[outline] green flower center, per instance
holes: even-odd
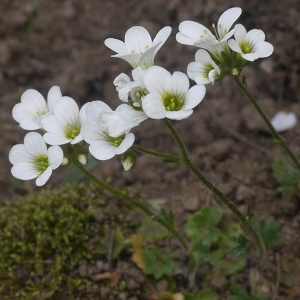
[[[184,108],[184,104],[185,102],[183,98],[183,94],[181,95],[175,95],[171,93],[165,93],[162,95],[162,99],[165,107],[167,111],[178,111]]]
[[[245,42],[241,43],[240,47],[242,51],[244,54],[251,53],[252,49],[248,43],[244,41]]]
[[[208,78],[208,75],[210,71],[214,69],[215,68],[211,65],[207,65],[206,68],[205,73],[204,73],[201,75],[205,78]]]
[[[120,136],[115,138],[110,136],[106,131],[103,131],[103,133],[107,142],[108,142],[112,145],[117,148],[118,147],[119,147],[125,138],[125,134],[124,134]]]
[[[75,125],[67,124],[67,125],[64,132],[65,136],[70,140],[72,140],[76,138],[80,133],[80,131],[81,127],[79,125]]]
[[[43,173],[50,165],[50,163],[47,156],[43,155],[36,157],[33,162],[33,163],[35,166],[38,172]]]

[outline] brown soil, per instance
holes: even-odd
[[[132,26],[139,25],[146,27],[153,37],[163,26],[169,25],[173,27],[172,35],[157,55],[156,64],[166,68],[172,72],[177,70],[185,72],[187,64],[193,60],[196,48],[180,45],[174,40],[179,22],[186,20],[195,20],[207,26],[217,21],[221,13],[232,6],[242,6],[243,12],[239,20],[247,29],[260,28],[266,33],[266,39],[274,45],[275,51],[270,58],[257,61],[244,69],[249,87],[269,117],[283,109],[294,112],[300,117],[299,92],[300,53],[299,46],[300,31],[299,18],[300,8],[298,0],[278,1],[205,0],[165,1],[112,1],[92,0],[88,1],[70,0],[37,1],[1,0],[0,33],[0,89],[1,103],[0,123],[2,128],[0,156],[1,161],[0,178],[1,200],[12,199],[25,190],[37,190],[33,182],[22,183],[11,176],[8,155],[10,148],[23,140],[24,133],[12,118],[11,110],[25,90],[32,88],[46,95],[51,86],[60,85],[63,95],[71,96],[80,104],[93,100],[103,100],[114,108],[120,103],[112,82],[115,77],[122,72],[130,74],[130,67],[126,62],[110,57],[113,53],[103,45],[104,40],[109,37],[123,39],[126,30]],[[280,193],[270,165],[283,153],[280,148],[268,146],[272,138],[249,102],[241,93],[230,77],[207,87],[207,94],[192,116],[184,121],[174,123],[186,143],[194,162],[217,187],[237,203],[244,213],[249,202],[257,215],[275,216],[281,226],[285,238],[269,257],[273,267],[264,266],[272,286],[279,280],[275,265],[286,259],[300,259],[300,236],[299,197]],[[147,199],[164,199],[183,220],[188,212],[196,210],[208,204],[221,205],[217,199],[199,183],[183,165],[163,165],[161,160],[140,154],[136,167],[129,172],[124,173],[118,157],[108,162],[101,162],[94,172],[101,178],[111,177],[116,186],[125,187],[143,185]],[[146,121],[135,130],[136,141],[146,147],[164,152],[178,153],[175,144],[161,121]],[[282,135],[295,153],[300,153],[299,135],[300,129],[298,125]],[[288,290],[280,284],[275,293],[278,299],[300,299],[299,287]],[[56,171],[49,183],[57,185],[66,171]],[[126,261],[122,267],[126,275]],[[294,276],[300,285],[300,278]]]

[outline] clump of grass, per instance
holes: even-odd
[[[97,247],[91,247],[88,241],[96,236],[103,235],[100,226],[95,226],[94,211],[95,206],[103,206],[104,202],[99,200],[99,192],[93,184],[81,185],[69,185],[57,190],[48,189],[41,191],[38,195],[5,203],[0,208],[0,247],[1,251],[0,260],[0,299],[49,299],[63,291],[64,295],[68,294],[73,296],[81,290],[83,285],[88,284],[88,280],[71,277],[71,271],[75,268],[84,260],[91,260]]]

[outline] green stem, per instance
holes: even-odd
[[[209,181],[202,173],[192,162],[188,155],[186,148],[177,131],[172,124],[168,119],[164,119],[164,122],[172,134],[182,154],[185,163],[188,167],[206,187],[212,191],[235,215],[244,226],[254,239],[255,243],[260,249],[263,254],[265,253],[265,247],[260,237],[254,228],[251,224],[248,218],[243,215],[237,208],[231,200],[223,194],[220,190],[216,188],[216,186]]]
[[[141,152],[154,156],[163,158],[167,161],[180,163],[183,162],[183,158],[178,156],[169,155],[157,152],[152,151],[145,148],[139,145],[134,145],[132,148],[137,151]]]
[[[186,250],[189,248],[183,238],[177,230],[176,228],[171,225],[162,218],[160,216],[156,215],[148,208],[139,202],[131,198],[128,194],[120,192],[121,191],[116,190],[110,186],[105,183],[101,181],[93,175],[87,170],[77,161],[75,159],[71,161],[73,162],[73,163],[84,175],[97,184],[103,189],[109,192],[113,195],[125,201],[131,205],[136,207],[140,209],[153,220],[158,222],[159,223],[172,233],[179,241],[185,249]]]
[[[262,118],[268,127],[276,141],[285,151],[286,153],[291,159],[294,163],[296,167],[300,170],[300,162],[281,137],[277,132],[269,120],[264,112],[259,105],[256,100],[251,94],[248,90],[246,86],[241,82],[237,76],[233,76],[237,84],[242,91],[248,98],[251,102]]]

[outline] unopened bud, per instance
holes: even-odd
[[[87,164],[88,160],[87,155],[85,154],[79,154],[77,157],[78,160],[80,164],[85,165]]]
[[[122,164],[125,171],[128,171],[135,165],[136,161],[136,155],[134,151],[132,150],[130,150],[126,152],[122,158]]]
[[[231,75],[235,76],[235,77],[239,76],[240,72],[240,70],[238,68],[234,67],[231,69]]]
[[[69,165],[69,159],[66,157],[64,157],[62,162],[61,165],[63,167],[65,167]]]

